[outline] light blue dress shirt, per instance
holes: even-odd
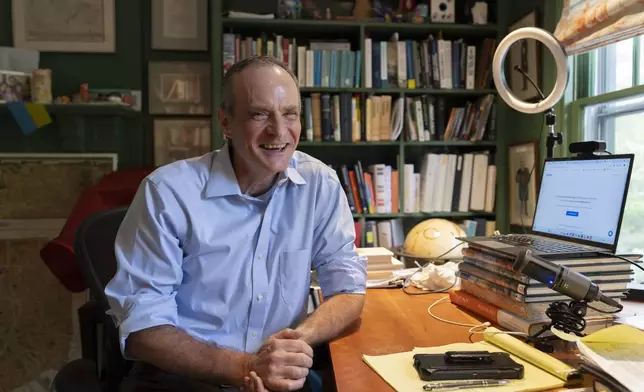
[[[242,194],[232,167],[228,147],[200,157],[176,162],[159,168],[143,181],[118,232],[115,249],[118,265],[116,274],[105,289],[113,315],[119,327],[123,353],[128,334],[159,325],[173,325],[197,339],[241,352],[255,353],[267,337],[285,328],[295,328],[307,315],[311,269],[315,269],[325,298],[341,293],[365,293],[366,265],[356,254],[353,218],[343,189],[335,172],[321,161],[301,152],[295,152],[289,166],[268,193],[258,198]]]

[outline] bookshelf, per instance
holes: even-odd
[[[405,129],[396,140],[365,141],[365,105],[368,97],[389,95],[393,100],[428,96],[443,99],[452,107],[476,100],[487,95],[493,95],[493,101],[497,102],[496,91],[490,82],[483,88],[406,88],[389,86],[381,88],[368,86],[365,80],[365,38],[370,38],[374,41],[388,41],[395,32],[401,40],[423,41],[430,35],[448,40],[462,40],[479,48],[485,39],[498,40],[502,33],[501,24],[480,25],[437,23],[392,23],[371,21],[268,19],[234,19],[220,16],[227,14],[222,5],[211,4],[212,36],[211,49],[213,61],[213,113],[215,113],[220,99],[218,92],[224,69],[224,34],[234,34],[244,38],[273,37],[278,35],[297,39],[297,46],[309,46],[310,41],[331,41],[344,40],[350,44],[350,49],[361,57],[359,82],[340,87],[312,87],[310,83],[304,83],[300,88],[303,100],[315,94],[350,95],[358,98],[360,107],[360,132],[362,136],[361,141],[306,140],[306,128],[303,123],[302,136],[297,148],[336,168],[341,165],[351,165],[360,160],[364,168],[379,163],[384,163],[399,171],[398,187],[399,205],[396,212],[353,212],[354,219],[362,223],[362,240],[365,240],[364,223],[369,220],[403,219],[404,234],[417,223],[430,218],[444,218],[458,221],[468,219],[497,220],[498,198],[493,211],[465,211],[405,212],[403,196],[405,180],[403,166],[414,163],[419,172],[423,156],[429,153],[442,154],[465,154],[487,153],[498,166],[497,153],[504,144],[499,131],[503,125],[503,121],[497,120],[496,135],[492,140],[428,140],[418,141],[409,139]],[[222,145],[223,139],[218,124],[213,122],[213,141],[215,149]],[[495,190],[497,194],[501,188],[497,177]],[[500,4],[492,4],[502,14]],[[496,20],[503,20],[503,15],[497,15]],[[500,107],[494,114],[499,117]],[[297,64],[293,69],[297,76]],[[299,55],[295,47],[295,56]]]

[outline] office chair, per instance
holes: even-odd
[[[78,310],[81,336],[82,358],[64,365],[59,371],[52,384],[52,392],[106,392],[118,391],[121,382],[134,363],[124,359],[120,351],[118,329],[110,316],[105,313],[110,309],[104,290],[106,285],[116,273],[117,264],[114,249],[116,235],[127,210],[127,206],[96,212],[85,219],[76,232],[74,244],[76,259],[80,266],[89,289],[91,299]],[[322,379],[312,371],[310,380],[312,392],[322,391]]]
[[[117,391],[121,381],[133,363],[124,359],[120,351],[118,330],[110,315],[106,314],[109,304],[104,293],[104,288],[116,272],[117,265],[114,250],[116,235],[127,210],[127,206],[96,212],[85,219],[76,232],[74,243],[76,258],[89,288],[90,300],[78,310],[82,352],[82,358],[71,362],[62,367],[52,383],[52,391],[58,392],[87,391]]]

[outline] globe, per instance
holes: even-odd
[[[464,230],[454,222],[444,219],[439,219],[435,218],[426,220],[413,227],[406,237],[403,247],[405,253],[416,257],[430,259],[453,260],[462,258],[462,253],[463,243],[458,246],[461,241],[455,238],[467,236]]]

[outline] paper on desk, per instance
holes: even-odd
[[[537,366],[551,374],[565,381],[579,379],[581,378],[579,371],[552,356],[537,349],[512,336],[507,334],[500,333],[501,331],[493,327],[489,327],[484,335],[484,339],[496,346]]]
[[[413,351],[379,356],[371,356],[363,355],[363,360],[394,389],[399,392],[420,391],[427,382],[421,380],[413,366],[413,356],[418,353],[436,353],[441,354],[447,351],[463,351],[486,350],[492,352],[505,351],[500,348],[485,342],[477,343],[459,343],[436,347],[422,348],[415,348]],[[513,380],[510,384],[493,388],[495,392],[523,392],[540,391],[562,387],[565,383],[560,379],[511,354],[513,359],[524,366],[524,378],[520,380]],[[470,388],[462,391],[477,392],[490,392],[490,388]]]
[[[580,352],[585,356],[631,391],[644,391],[644,331],[627,325],[615,325],[589,335],[577,342]]]

